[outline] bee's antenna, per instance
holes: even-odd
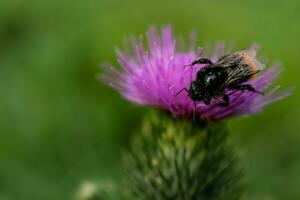
[[[186,65],[183,66],[185,67],[191,67],[195,65],[196,64],[198,64],[198,60],[195,60]]]
[[[184,67],[191,66],[198,64],[204,64],[209,66],[213,65],[213,62],[208,58],[200,57],[198,58],[190,63],[190,64],[185,65]]]
[[[188,88],[182,88],[181,90],[177,92],[175,96],[176,96],[182,92],[183,91],[187,91],[185,92],[189,93],[187,89]]]

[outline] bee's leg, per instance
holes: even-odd
[[[201,57],[191,62],[190,64],[189,64],[185,66],[192,66],[198,64],[204,64],[213,65],[212,61],[208,58],[203,58]]]
[[[227,107],[230,103],[229,95],[224,94],[223,97],[223,102],[218,103],[217,105],[223,107]]]
[[[253,86],[249,85],[237,85],[229,87],[231,89],[235,89],[243,91],[249,91],[263,95],[264,95],[264,93],[260,91],[257,91]]]
[[[194,100],[193,104],[194,102],[194,106],[193,117],[193,122],[195,122],[196,118],[197,104]]]
[[[204,102],[205,105],[210,105],[211,103],[211,98],[204,98],[203,102]]]

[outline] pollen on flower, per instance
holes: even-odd
[[[230,104],[225,107],[216,106],[216,102],[221,101],[217,99],[210,105],[205,105],[202,101],[194,102],[190,97],[186,91],[176,95],[179,91],[185,88],[190,88],[191,81],[195,80],[196,72],[204,66],[202,63],[193,67],[185,67],[190,63],[197,58],[206,55],[215,63],[226,52],[223,43],[217,44],[209,57],[205,47],[193,48],[195,42],[191,42],[189,50],[182,50],[182,48],[177,48],[175,38],[174,38],[170,27],[164,27],[159,35],[153,26],[147,33],[147,48],[141,39],[132,39],[131,45],[125,53],[117,50],[117,59],[122,69],[118,70],[110,65],[103,66],[104,71],[102,78],[112,87],[118,91],[128,100],[137,104],[151,106],[168,111],[175,117],[196,117],[196,119],[208,119],[214,121],[233,116],[243,115],[259,111],[266,105],[279,100],[291,94],[285,91],[279,91],[277,87],[269,89],[270,84],[276,79],[280,73],[279,65],[273,64],[254,79],[247,81],[259,91],[264,91],[266,95],[262,95],[252,92],[242,92],[237,90],[231,91],[226,91],[230,99]],[[252,47],[246,57],[247,62],[251,62],[251,66],[257,68],[261,69],[263,65],[255,57],[257,53],[257,47]]]

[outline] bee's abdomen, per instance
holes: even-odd
[[[241,56],[242,63],[246,65],[249,69],[250,72],[252,72],[252,74],[256,74],[254,73],[261,70],[264,68],[264,64],[263,64],[256,59],[256,54],[255,50],[251,49],[247,50],[244,50],[239,52],[240,58]]]

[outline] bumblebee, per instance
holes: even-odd
[[[213,63],[210,59],[201,57],[193,61],[186,66],[193,66],[198,64],[202,64],[206,65],[197,72],[195,80],[191,81],[189,88],[184,88],[179,91],[176,95],[182,92],[182,91],[186,91],[191,99],[193,100],[196,108],[196,102],[203,101],[205,105],[210,105],[213,99],[222,98],[222,101],[216,104],[217,105],[222,107],[226,107],[230,104],[230,100],[229,95],[224,91],[233,90],[239,90],[245,92],[247,91],[257,93],[263,95],[264,93],[255,89],[252,85],[245,83],[246,82],[254,77],[257,73],[263,69],[264,65],[256,59],[256,54],[255,50],[251,49],[245,49],[247,50],[242,50],[220,57],[216,63]]]

